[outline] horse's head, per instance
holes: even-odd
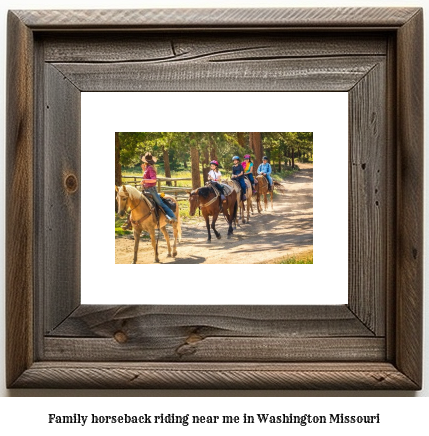
[[[198,190],[194,190],[189,192],[190,212],[190,216],[194,216],[197,208],[199,205],[199,197]]]
[[[127,208],[128,201],[129,199],[129,195],[126,189],[125,185],[124,185],[119,188],[115,185],[115,189],[117,193],[116,198],[118,206],[118,214],[121,218],[125,215],[125,211]]]

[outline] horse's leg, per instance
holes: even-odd
[[[211,234],[210,229],[209,216],[207,215],[204,216],[206,223],[206,227],[208,232],[208,236],[207,243],[210,243],[211,241]]]
[[[225,216],[227,220],[228,224],[228,228],[227,239],[230,239],[233,233],[233,229],[232,225],[234,212],[234,205],[229,204],[227,209],[225,212]]]
[[[266,191],[264,195],[264,203],[265,211],[267,211],[268,207],[268,191]]]
[[[259,212],[260,214],[262,210],[260,194],[258,190],[256,199],[257,205],[258,214]]]
[[[151,241],[154,252],[155,258],[154,260],[157,264],[159,262],[158,251],[157,243],[156,238],[155,227],[151,227],[149,231]]]
[[[272,191],[271,190],[270,196],[271,206],[271,210],[273,210],[273,196],[274,192]]]
[[[180,226],[180,222],[177,222],[173,223],[173,234],[174,238],[173,249],[173,254],[172,252],[173,257],[176,257],[177,253],[177,247],[178,235],[179,231],[178,226]]]
[[[134,255],[132,264],[136,264],[140,238],[141,230],[141,228],[139,232],[136,227],[133,228],[134,240]]]
[[[216,230],[215,225],[216,221],[218,217],[219,212],[215,212],[213,216],[211,227],[213,230],[217,239],[221,239],[221,237],[220,233]]]
[[[167,243],[168,253],[167,257],[171,257],[171,250],[170,239],[168,233],[168,232],[165,226],[160,228],[162,229],[161,230]]]

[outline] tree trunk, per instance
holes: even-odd
[[[208,174],[210,170],[209,163],[210,161],[209,156],[209,152],[208,148],[205,148],[203,155],[203,179],[204,185],[208,180]]]
[[[245,139],[244,132],[237,132],[237,140],[241,148],[245,148]]]
[[[121,164],[120,159],[121,145],[118,132],[115,132],[115,185],[117,186],[121,186],[122,184],[122,179]]]
[[[122,176],[120,158],[121,145],[118,132],[115,132],[115,185],[118,186],[118,187],[122,185]],[[118,205],[116,199],[116,188],[115,191],[115,211],[117,214],[118,210]]]
[[[292,168],[295,168],[294,153],[294,149],[292,146],[291,157],[291,164]]]
[[[261,137],[261,133],[259,132],[251,132],[250,134],[249,132],[250,141],[250,145],[255,155],[255,160],[253,170],[255,176],[257,173],[256,169],[257,171],[258,166],[262,163],[263,151]]]
[[[171,178],[171,173],[169,159],[168,149],[167,149],[164,147],[162,147],[164,164],[165,176],[165,177],[170,178]],[[171,181],[167,181],[166,183],[168,186],[172,186],[172,182]]]
[[[199,156],[198,147],[194,145],[191,145],[190,149],[191,159],[191,170],[192,184],[192,188],[195,189],[199,188],[201,186],[201,182],[199,164]]]

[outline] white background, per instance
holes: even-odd
[[[347,183],[348,161],[348,92],[292,93],[239,93],[240,109],[236,105],[237,97],[235,93],[194,93],[105,93],[82,93],[82,166],[81,170],[82,228],[82,304],[346,304],[348,300],[348,187]],[[102,169],[104,180],[114,180],[114,131],[176,132],[181,131],[263,131],[314,131],[314,265],[248,265],[244,264],[202,265],[114,264],[115,241],[112,230],[113,220],[110,190],[94,187],[94,161]],[[256,285],[240,289],[235,287],[233,292],[226,286],[217,286],[212,282],[207,283],[207,277],[246,277],[251,268],[253,277],[258,277]],[[97,234],[102,237],[94,237],[94,226],[86,225],[94,204],[97,204]],[[131,286],[124,286],[124,277],[133,277],[146,277]],[[179,278],[174,285],[163,282],[162,278],[172,274]],[[166,256],[165,245],[160,247],[160,261]],[[320,284],[329,284],[329,292],[324,292]],[[335,172],[331,161],[331,156],[335,156]],[[214,285],[217,292],[205,292]],[[245,231],[251,233],[251,225],[245,227]],[[262,292],[258,283],[266,283]],[[255,111],[255,107],[264,108],[263,112]],[[193,277],[191,286],[186,277]],[[178,258],[182,251],[179,243]],[[150,244],[143,240],[139,244]]]
[[[66,413],[91,413],[91,406],[101,405],[105,407],[106,412],[124,413],[128,410],[135,411],[156,410],[162,402],[164,409],[174,409],[187,406],[197,413],[235,412],[240,413],[243,404],[251,409],[250,413],[260,408],[281,413],[306,406],[308,413],[317,414],[320,407],[324,408],[329,404],[334,409],[347,411],[352,410],[356,413],[386,411],[386,420],[383,426],[369,428],[340,426],[335,431],[352,435],[362,435],[363,430],[368,434],[396,434],[406,431],[410,434],[423,432],[427,425],[427,418],[429,386],[426,380],[422,392],[369,392],[345,391],[338,392],[250,391],[122,391],[32,390],[10,391],[6,390],[3,377],[0,381],[0,396],[56,396],[67,398],[42,399],[25,401],[25,398],[2,398],[0,410],[0,426],[2,430],[9,424],[8,432],[26,430],[35,434],[77,434],[77,428],[72,426],[56,428],[46,431],[46,414],[56,410]],[[322,2],[315,1],[269,0],[221,0],[217,1],[179,0],[149,0],[145,2],[136,0],[124,0],[120,2],[111,0],[79,0],[62,2],[51,0],[5,0],[0,5],[1,34],[0,55],[2,66],[0,70],[0,80],[2,84],[0,95],[3,111],[5,111],[5,79],[6,9],[63,8],[105,8],[178,7],[200,7],[204,6],[229,7],[345,6],[424,6],[428,1],[366,0],[349,0]],[[428,299],[427,285],[425,279],[425,370],[424,377],[428,377],[429,342],[428,315],[427,303]],[[308,434],[319,434],[321,430],[317,427],[289,428],[280,427],[276,430],[270,429],[273,434],[302,434],[304,430]],[[4,375],[4,323],[1,323],[0,350],[0,373]],[[1,247],[4,247],[4,202],[1,203],[0,226]],[[131,398],[114,399],[70,398],[74,396],[107,396],[126,396]],[[0,281],[4,284],[4,251],[1,251]],[[4,290],[2,285],[1,293],[0,318],[4,321]],[[425,42],[425,59],[429,58],[429,43],[426,31]],[[144,397],[188,396],[179,400],[174,398],[150,399]],[[4,115],[0,119],[0,135],[4,139]],[[219,432],[219,428],[204,428],[204,432]],[[325,398],[287,398],[292,396],[312,396]],[[426,396],[422,399],[406,399],[407,396]],[[108,431],[118,433],[118,427],[111,427]],[[254,397],[247,399],[237,399],[232,396]],[[4,192],[4,180],[1,180],[1,192]],[[0,173],[4,167],[3,159],[0,163]],[[424,126],[428,126],[426,110]],[[334,427],[329,427],[330,435],[334,431]],[[138,434],[142,434],[142,429],[137,427]],[[429,162],[425,156],[425,169]],[[237,428],[230,428],[230,432],[235,432]],[[425,228],[429,224],[426,217]],[[427,236],[425,236],[425,246],[427,246]],[[86,434],[94,434],[88,429]],[[349,398],[336,398],[342,395]],[[323,434],[329,430],[321,429]],[[108,408],[106,401],[113,407]],[[428,96],[425,90],[425,102]],[[210,398],[192,398],[201,396]],[[376,398],[381,396],[394,398]],[[260,435],[260,428],[255,427]],[[212,398],[222,396],[229,398]],[[106,427],[102,430],[108,434]],[[131,396],[141,397],[136,399]],[[131,434],[131,430],[125,430]]]

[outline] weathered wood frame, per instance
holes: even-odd
[[[7,111],[7,257],[7,387],[78,388],[375,389],[421,389],[422,382],[423,101],[422,10],[415,8],[325,8],[315,9],[72,11],[10,11],[8,18]],[[349,301],[347,306],[209,306],[135,306],[113,307],[80,305],[79,231],[80,227],[80,92],[87,90],[176,90],[285,91],[292,90],[349,91],[350,123],[349,162]],[[109,44],[118,34],[138,41],[142,34],[170,43],[171,55],[149,60],[140,70],[147,80],[123,79],[130,76],[129,64],[117,55],[126,45]],[[276,44],[258,47],[229,46],[234,34],[240,39],[287,35],[293,38],[303,34],[313,51],[307,58],[301,45],[296,56],[301,63],[291,67],[295,74],[305,70],[298,82],[285,79],[291,52],[279,56]],[[191,56],[197,45],[195,35],[228,44],[228,49]],[[169,69],[155,64],[184,56],[180,78],[173,79]],[[311,41],[311,34],[332,40],[334,46],[343,47],[338,57]],[[88,59],[82,50],[76,58],[76,41],[98,40]],[[360,40],[385,40],[386,53],[371,52],[378,43],[360,51]],[[243,65],[254,65],[252,80],[244,80]],[[189,48],[177,47],[172,36],[184,38]],[[327,57],[332,67],[328,75],[322,58]],[[234,70],[226,66],[233,56]],[[265,66],[270,59],[277,68]],[[212,62],[198,63],[203,56]],[[233,55],[245,51],[245,58]]]

